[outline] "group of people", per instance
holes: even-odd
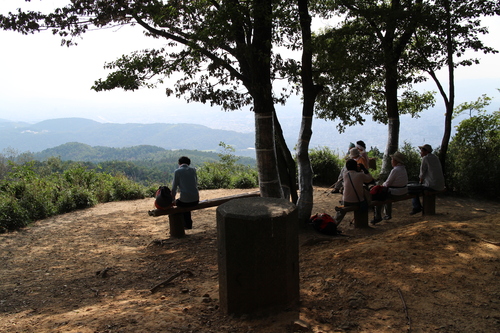
[[[388,177],[382,185],[387,191],[388,198],[397,198],[410,193],[419,193],[425,190],[443,191],[445,186],[444,178],[439,158],[432,153],[433,149],[428,143],[419,147],[422,159],[418,184],[408,184],[408,177],[405,165],[406,156],[400,152],[395,152],[391,157],[392,169]],[[343,187],[343,206],[361,205],[366,200],[365,195],[367,185],[376,183],[369,172],[369,162],[365,143],[357,140],[356,145],[351,143],[346,157],[347,161],[341,171],[338,180],[334,185],[333,193],[338,193]],[[181,156],[178,161],[178,167],[174,172],[174,178],[172,184],[172,196],[177,207],[185,207],[196,206],[199,202],[199,196],[196,169],[190,166],[191,162],[187,156]],[[383,220],[388,220],[392,218],[392,204],[388,203],[382,207],[374,206],[374,217],[370,224],[375,224]],[[411,216],[424,210],[417,195],[412,201]],[[184,229],[192,229],[191,212],[184,212]],[[337,212],[335,219],[338,225],[345,216],[345,212]],[[175,200],[177,193],[179,193],[179,198]],[[382,217],[382,210],[385,215]]]
[[[349,148],[346,157],[347,160],[352,159],[359,165],[363,165],[368,171],[369,167],[369,160],[368,155],[366,151],[366,144],[361,140],[356,142],[356,144],[352,143],[349,144]],[[333,186],[332,193],[338,193],[342,191],[344,186],[344,178],[343,176],[347,169],[345,165],[339,174],[338,180]]]
[[[415,194],[421,193],[423,190],[444,191],[445,184],[441,164],[438,157],[432,153],[433,149],[429,144],[425,144],[419,147],[422,160],[421,164],[418,184],[409,184],[407,172],[405,166],[406,156],[400,152],[395,152],[391,157],[392,169],[388,177],[382,185],[381,189],[386,191],[388,199],[395,199],[407,195],[408,193]],[[343,202],[344,206],[362,205],[366,203],[365,193],[369,192],[365,189],[369,183],[374,184],[374,180],[368,170],[367,156],[365,159],[362,152],[366,153],[366,147],[362,141],[358,141],[356,145],[351,144],[349,148],[349,152],[345,167],[341,170],[338,181],[334,185],[333,193],[339,192],[343,187]],[[382,207],[374,206],[374,217],[370,223],[376,224],[383,220],[388,220],[392,218],[392,204],[388,203]],[[418,195],[412,201],[412,209],[409,215],[413,215],[422,212],[423,208]],[[335,217],[337,224],[341,222],[345,215],[344,211],[338,211]]]

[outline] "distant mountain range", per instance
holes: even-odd
[[[118,148],[130,147],[142,145],[149,145],[171,150],[182,149],[208,151],[220,151],[219,143],[223,142],[236,149],[236,155],[255,157],[254,148],[255,137],[253,133],[242,133],[234,131],[212,129],[203,125],[185,124],[125,124],[103,123],[81,118],[62,118],[60,119],[47,120],[34,124],[15,122],[0,120],[0,150],[9,149],[14,149],[20,152],[38,152],[71,142],[77,142],[92,146],[98,146]]]
[[[62,118],[42,121],[34,124],[4,120],[0,119],[0,151],[10,148],[20,153],[26,152],[36,153],[68,143],[81,143],[94,147],[124,148],[145,145],[150,145],[169,150],[176,150],[180,149],[206,151],[220,151],[219,142],[233,146],[236,150],[235,155],[255,158],[254,144],[255,136],[253,132],[241,132],[207,127],[217,127],[221,119],[209,121],[205,118],[205,125],[181,123],[177,124],[156,123],[152,124],[129,123],[125,124],[104,123],[82,118]],[[339,133],[335,122],[313,119],[313,133],[310,144],[310,149],[327,147],[343,156],[350,142],[365,141],[367,148],[376,147],[384,152],[387,141],[387,126],[368,120],[364,124],[347,128],[344,133]],[[440,146],[443,133],[444,121],[443,113],[435,110],[427,110],[421,114],[421,118],[415,119],[405,115],[401,117],[400,146],[406,141],[415,147],[427,143],[435,147]],[[301,119],[289,113],[281,113],[279,117],[289,149],[293,150],[297,142]]]

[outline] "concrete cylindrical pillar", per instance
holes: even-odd
[[[280,311],[297,305],[299,300],[298,232],[298,218],[296,206],[285,199],[255,197],[232,200],[218,207],[217,212],[219,288],[221,310],[227,314],[256,314],[272,311]]]

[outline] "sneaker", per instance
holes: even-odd
[[[385,215],[383,218],[383,220],[389,220],[393,217],[390,215]]]
[[[380,218],[378,219],[376,218],[372,220],[371,219],[370,224],[374,225],[382,221],[382,219]]]
[[[420,212],[422,212],[422,209],[420,208],[416,209],[414,208],[410,213],[410,215],[414,215]]]

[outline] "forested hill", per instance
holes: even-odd
[[[61,119],[47,120],[34,124],[8,122],[6,121],[0,122],[0,150],[7,149],[14,149],[20,152],[38,152],[71,142],[77,142],[92,146],[96,146],[120,148],[144,145],[154,146],[170,150],[183,149],[205,151],[219,151],[219,143],[223,142],[236,149],[235,155],[248,156],[254,157],[254,143],[255,139],[253,133],[242,133],[234,131],[212,129],[206,126],[191,124],[127,124],[101,123],[91,120],[80,118],[63,118]]]
[[[210,162],[219,160],[218,154],[214,152],[207,152],[195,150],[169,150],[159,147],[147,145],[119,148],[114,148],[99,146],[93,147],[86,144],[71,142],[52,148],[47,149],[40,152],[34,153],[34,159],[39,160],[45,160],[51,157],[57,157],[64,161],[72,161],[91,162],[95,163],[111,161],[144,162],[148,161],[154,164],[157,162],[163,162],[167,161],[175,164],[179,157],[184,155],[189,156],[192,160],[194,165],[200,165],[204,162]],[[247,157],[241,157],[238,162],[242,164],[253,166],[255,165],[255,159]]]

